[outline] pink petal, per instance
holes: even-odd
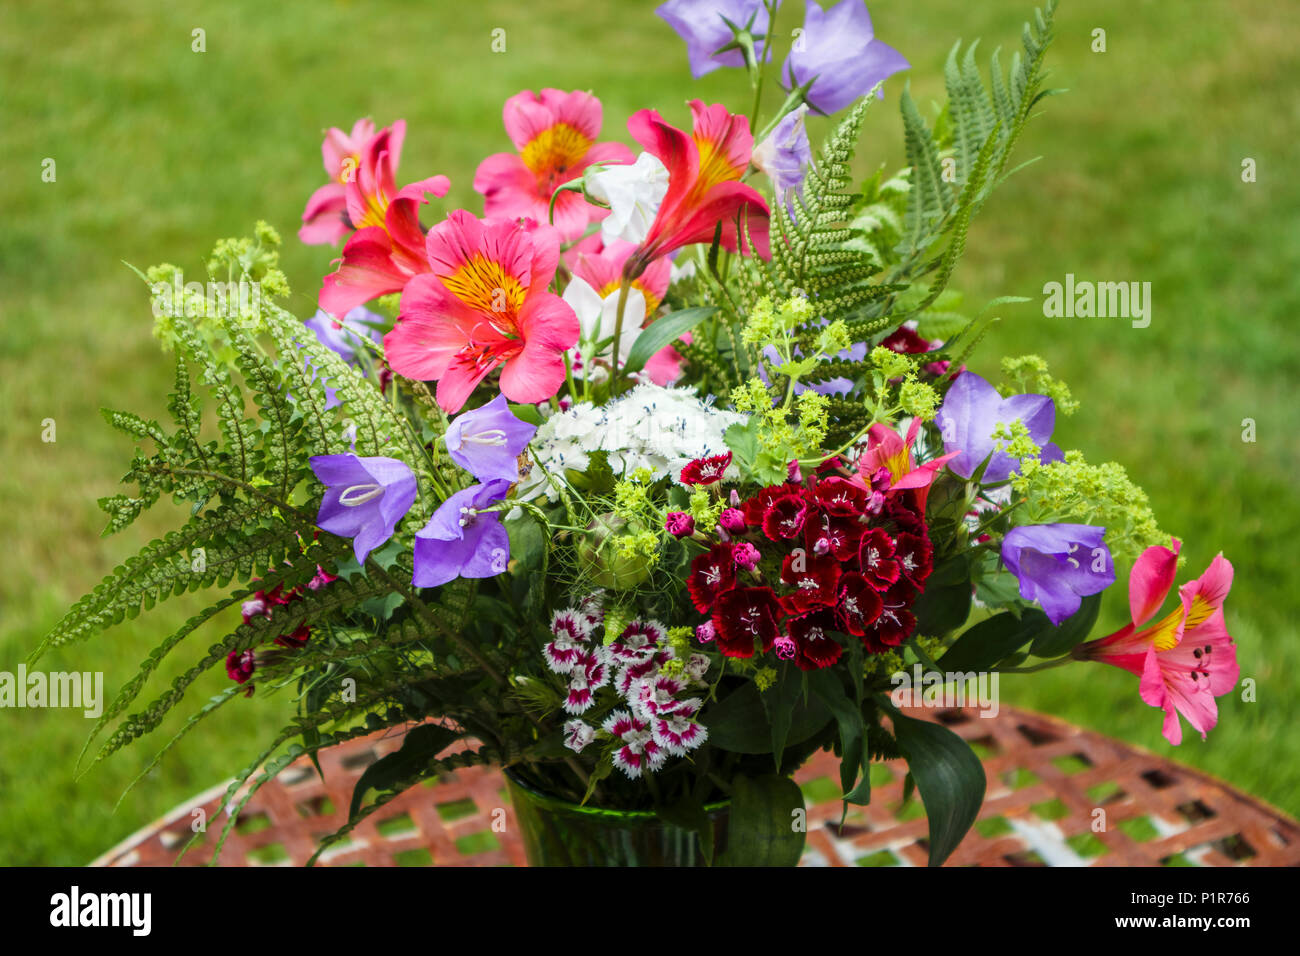
[[[401,291],[410,277],[395,268],[391,258],[392,246],[388,235],[382,228],[369,227],[356,231],[344,247],[342,261],[337,271],[325,277],[318,302],[322,309],[340,318],[353,308],[384,294]]]
[[[302,215],[302,226],[298,233],[300,240],[306,244],[332,244],[347,236],[351,229],[346,219],[346,202],[344,186],[337,183],[331,183],[317,189],[309,199]]]
[[[570,306],[553,293],[541,293],[530,298],[521,317],[521,327],[524,331],[525,345],[522,351],[505,362],[500,381],[502,394],[514,402],[537,402],[545,400],[557,393],[565,379],[562,351],[575,345],[579,334],[579,322]]]
[[[1194,600],[1199,597],[1208,608],[1221,608],[1232,586],[1234,571],[1230,562],[1220,553],[1213,559],[1205,572],[1197,579],[1183,585],[1180,589],[1180,597],[1186,611],[1191,612]]]
[[[448,415],[459,411],[477,386],[495,367],[495,363],[485,362],[480,365],[456,360],[439,379],[436,391],[436,398],[439,405]]]
[[[1181,542],[1172,538],[1173,550],[1158,545],[1147,548],[1136,561],[1130,575],[1129,596],[1132,619],[1135,625],[1141,625],[1151,618],[1159,609],[1173,584],[1177,569],[1177,556]]]

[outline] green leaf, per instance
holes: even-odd
[[[1004,607],[1019,598],[1019,584],[1014,575],[1005,572],[991,577],[982,577],[975,583],[975,596],[984,604],[991,607]]]
[[[724,433],[724,441],[733,454],[742,472],[752,472],[758,453],[758,438],[759,420],[757,415],[746,422],[731,424]]]
[[[537,522],[529,514],[517,519],[503,522],[508,533],[511,559],[517,562],[515,574],[523,573],[542,567],[547,547],[547,542]]]
[[[870,802],[870,779],[864,744],[865,728],[861,710],[845,693],[839,677],[828,668],[809,673],[809,684],[814,694],[825,703],[834,715],[839,728],[842,751],[840,774],[843,798],[846,803],[865,805]],[[863,771],[861,783],[857,782],[859,769]]]
[[[803,850],[806,826],[796,826],[802,819],[805,806],[802,791],[788,776],[770,775],[754,778],[736,777],[733,784],[726,850],[718,857],[716,865],[729,867],[776,866],[792,867],[798,863]]]
[[[520,420],[532,425],[539,426],[543,424],[544,420],[537,406],[532,404],[511,404],[507,405],[510,413]]]
[[[628,374],[641,370],[653,355],[679,338],[717,311],[715,307],[697,307],[674,312],[661,317],[640,332],[630,351],[623,371]]]
[[[761,695],[751,682],[746,682],[730,694],[708,707],[701,716],[701,722],[709,729],[709,742],[720,749],[747,754],[765,754],[771,752],[773,745],[773,733]],[[803,742],[825,727],[832,718],[831,712],[820,699],[814,697],[806,702],[800,699],[795,702],[790,715],[790,724],[785,741],[787,746]]]
[[[760,694],[771,730],[771,750],[776,764],[775,769],[779,774],[781,768],[781,757],[784,752],[791,726],[794,709],[803,696],[802,672],[794,668],[787,662],[783,667],[783,672],[774,684]]]
[[[895,736],[922,798],[929,822],[929,866],[938,866],[952,853],[974,821],[981,807],[986,787],[986,779],[981,761],[962,738],[939,724],[907,717],[882,700],[882,706],[890,711]]]
[[[421,724],[408,732],[399,750],[381,758],[367,768],[355,785],[349,810],[349,820],[355,818],[361,808],[366,793],[372,789],[383,791],[388,789],[398,782],[407,779],[431,762],[449,745],[461,737],[463,733],[435,724]]]
[[[952,585],[937,587],[927,582],[926,590],[915,602],[913,611],[916,616],[918,633],[934,636],[943,636],[955,630],[965,623],[970,611],[972,591],[969,581],[961,581]]]
[[[986,671],[999,661],[1023,647],[1052,625],[1044,613],[1036,609],[1027,609],[1019,618],[1009,611],[996,614],[966,630],[941,658],[942,667],[947,672]]]
[[[1101,594],[1097,593],[1083,598],[1080,609],[1067,619],[1058,627],[1053,627],[1040,633],[1034,640],[1029,652],[1035,656],[1043,658],[1057,657],[1067,653],[1089,636],[1098,618],[1101,602]]]

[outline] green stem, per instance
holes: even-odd
[[[570,397],[576,401],[578,396],[572,371],[572,366],[568,351],[562,353],[565,368],[566,382]]]
[[[618,376],[620,355],[620,341],[626,305],[631,286],[631,280],[624,275],[621,281],[617,303],[616,320],[612,343],[610,389],[611,398],[620,392]]]
[[[1072,662],[1074,658],[1068,656],[1060,658],[1054,659],[1025,667],[1016,667],[998,668],[997,673],[1016,674],[1021,674],[1032,673],[1061,666]]]

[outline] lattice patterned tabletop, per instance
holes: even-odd
[[[909,710],[910,716],[939,720],[972,743],[983,762],[989,786],[978,820],[946,866],[1300,865],[1300,825],[1280,812],[1205,775],[1114,740],[1040,715],[1004,708],[996,718],[982,718],[973,710]],[[410,789],[358,825],[347,841],[322,855],[321,866],[526,865],[503,779],[497,769],[471,767]],[[220,862],[223,866],[302,865],[313,853],[317,839],[342,825],[355,780],[371,762],[401,746],[401,735],[388,730],[320,753],[324,782],[305,759],[290,767],[251,798],[226,844]],[[900,761],[874,765],[871,806],[851,809],[841,828],[837,760],[821,752],[795,775],[807,799],[809,832],[802,866],[925,865],[927,824],[918,798],[901,804],[905,765]],[[189,801],[94,861],[93,866],[171,865],[190,835],[197,808],[209,823],[204,840],[189,851],[181,865],[204,865],[224,821],[224,784]]]

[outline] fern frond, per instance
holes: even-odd
[[[270,641],[282,634],[290,633],[304,622],[319,620],[356,606],[360,601],[387,593],[387,588],[362,577],[351,579],[340,579],[316,591],[309,591],[287,604],[273,606],[270,618],[257,617],[243,624],[217,644],[212,645],[201,660],[174,679],[170,688],[142,710],[123,719],[101,748],[93,763],[97,763],[128,744],[155,729],[184,696],[189,687],[208,670],[222,661],[233,651],[242,651]]]
[[[228,582],[232,577],[277,564],[298,548],[297,530],[289,525],[256,527],[264,506],[259,502],[237,502],[217,506],[190,519],[185,526],[150,543],[104,578],[94,590],[75,604],[54,627],[29,658],[34,663],[47,649],[86,639],[108,627],[135,616],[169,596]],[[202,564],[194,552],[202,550]]]

